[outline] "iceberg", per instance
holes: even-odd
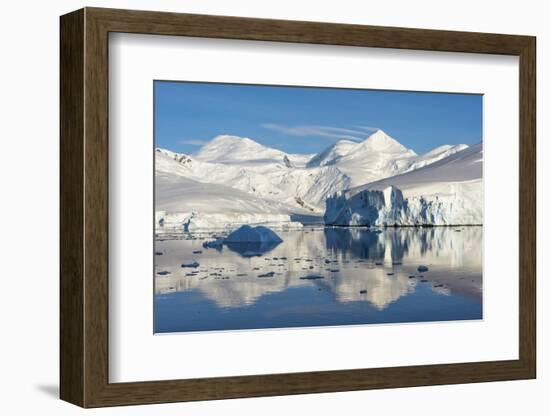
[[[244,225],[229,234],[225,240],[225,243],[253,243],[272,242],[279,243],[283,240],[274,232],[268,228],[264,226],[259,226],[253,227],[248,225]]]
[[[270,251],[283,241],[275,232],[264,226],[259,226],[253,227],[248,225],[244,225],[239,228],[228,235],[223,242],[229,249],[238,253],[244,257],[249,257],[260,256]]]

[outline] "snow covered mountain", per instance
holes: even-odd
[[[412,158],[408,160],[402,160],[396,163],[401,166],[397,169],[403,173],[412,171],[429,165],[463,150],[469,147],[464,144],[452,145],[443,145],[433,149],[426,153]]]
[[[381,130],[378,130],[362,142],[356,143],[346,140],[339,141],[328,149],[312,159],[308,165],[310,168],[317,162],[319,166],[328,165],[335,165],[345,174],[351,178],[352,186],[357,186],[400,173],[404,165],[398,162],[408,160],[416,156],[415,152],[405,147]]]
[[[323,166],[328,165],[334,165],[341,158],[347,154],[352,152],[358,145],[360,143],[350,140],[343,139],[330,146],[322,152],[317,154],[307,162],[307,167]]]
[[[427,224],[434,225],[483,224],[483,185],[482,181],[483,155],[482,145],[479,144],[454,153],[426,166],[405,173],[340,192],[326,199],[325,223],[335,225],[414,225]],[[451,148],[439,150],[436,154],[449,151]]]
[[[282,226],[289,227],[298,227],[302,225],[293,222],[292,215],[301,211],[281,203],[266,200],[236,189],[222,185],[206,184],[187,178],[160,174],[156,178],[155,207],[156,228],[191,230],[205,228],[225,229],[229,226],[237,226],[247,224],[264,224],[274,227]]]
[[[381,130],[378,130],[365,140],[359,143],[348,140],[341,140],[312,158],[308,163],[308,167],[316,166],[335,165],[345,174],[351,178],[352,186],[358,186],[423,167],[466,148],[468,145],[461,144],[454,146],[446,145],[436,148],[425,154],[419,156],[412,150],[405,147]]]
[[[446,159],[465,149],[467,145],[441,146],[420,156],[380,130],[360,142],[341,140],[317,155],[302,155],[290,154],[260,144],[250,139],[226,135],[218,136],[206,144],[194,155],[182,154],[163,149],[155,149],[157,226],[210,228],[226,228],[241,224],[261,224],[298,225],[293,223],[298,218],[315,217],[322,221],[327,199],[335,195],[344,195],[346,190],[417,170]]]
[[[292,165],[299,167],[304,166],[313,155],[308,154],[302,155],[292,155],[260,144],[248,138],[242,138],[237,136],[225,135],[220,135],[215,138],[203,146],[198,153],[194,155],[195,159],[206,162],[215,163],[247,165],[274,163],[284,163],[285,159]]]
[[[324,202],[327,196],[340,190],[347,189],[350,183],[349,178],[333,166],[320,167],[309,169],[301,168],[285,162],[291,158],[285,154],[279,159],[265,160],[261,163],[256,159],[253,163],[250,158],[243,159],[242,163],[217,163],[201,161],[192,156],[176,153],[161,149],[156,150],[156,170],[157,174],[187,178],[206,184],[222,185],[245,192],[258,198],[279,203],[287,204],[304,213],[321,215],[324,208]]]

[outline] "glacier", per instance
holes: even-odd
[[[480,144],[455,153],[432,164],[416,170],[362,186],[339,192],[327,198],[324,219],[326,225],[353,226],[408,226],[431,225],[478,225],[483,224],[482,148]]]
[[[482,225],[482,209],[479,200],[472,200],[471,195],[479,195],[477,183],[468,182],[449,185],[448,194],[444,194],[440,192],[417,196],[404,197],[403,191],[394,186],[389,186],[381,190],[363,190],[350,197],[344,192],[328,198],[326,202],[325,224],[330,225],[365,226],[398,226],[443,225]]]

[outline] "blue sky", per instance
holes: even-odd
[[[482,141],[482,95],[476,95],[323,88],[311,88],[225,84],[155,81],[155,146],[183,153],[195,153],[206,142],[221,134],[228,134],[250,138],[265,145],[291,153],[316,153],[342,138],[360,141],[377,129],[381,129],[404,145],[420,154],[442,144],[474,144]]]

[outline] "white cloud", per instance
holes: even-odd
[[[368,132],[375,132],[375,131],[379,130],[379,128],[370,126],[361,125],[357,125],[353,128],[364,130]]]
[[[266,123],[261,125],[261,127],[283,133],[288,135],[302,137],[318,137],[335,138],[356,140],[360,141],[365,139],[366,130],[371,132],[378,129],[365,126],[357,126],[357,128],[351,129],[338,127],[315,125],[306,125],[288,126],[272,123]]]
[[[177,143],[182,144],[197,146],[201,146],[207,143],[209,141],[202,140],[188,139],[184,139],[186,140],[181,140]]]

